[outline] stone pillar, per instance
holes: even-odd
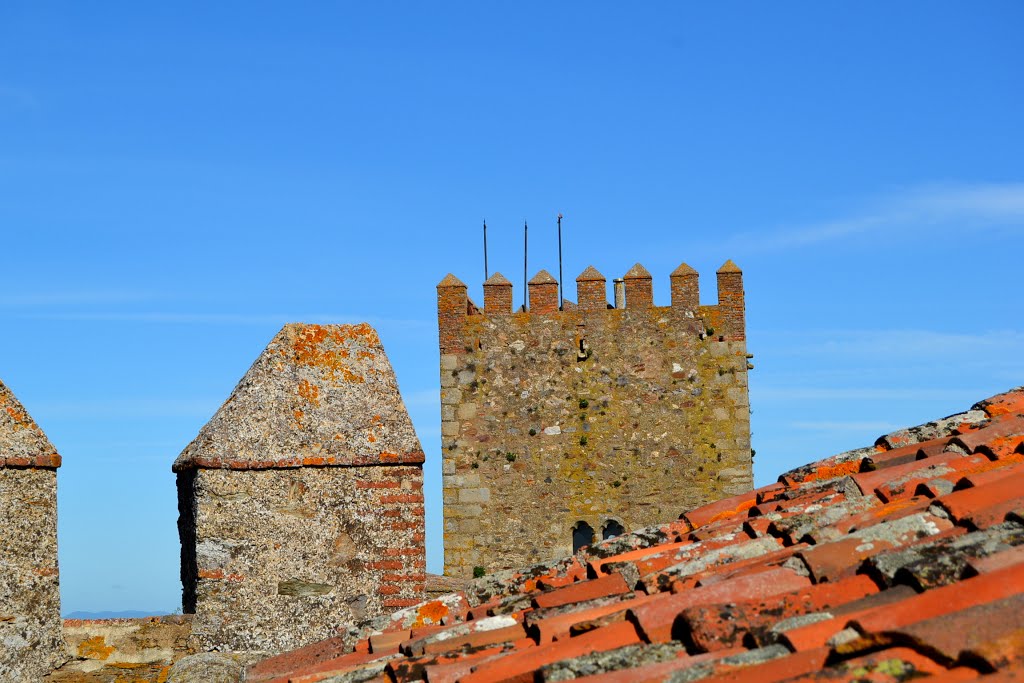
[[[695,312],[699,311],[699,275],[695,270],[684,262],[670,274],[671,302],[672,307]]]
[[[652,276],[641,264],[637,263],[624,275],[626,294],[626,306],[630,308],[648,308],[653,306],[653,297]]]
[[[57,528],[56,471],[61,461],[52,444],[10,390],[0,381],[0,537],[0,680],[15,683],[34,683],[67,660],[60,613],[59,577],[57,551]]]
[[[622,278],[615,278],[613,281],[614,303],[615,309],[623,309],[626,307],[625,294],[625,280]]]
[[[541,270],[528,283],[529,291],[530,313],[543,314],[553,313],[559,311],[558,300],[558,281],[545,270]]]
[[[484,291],[484,305],[485,313],[489,315],[506,315],[511,313],[512,307],[513,283],[497,271],[483,283]]]
[[[734,262],[728,259],[717,272],[718,296],[718,306],[724,328],[723,332],[727,341],[745,341],[745,308],[742,271]]]
[[[424,596],[425,567],[422,474],[423,453],[401,398],[393,371],[375,330],[367,324],[326,326],[294,324],[285,326],[247,372],[231,396],[174,463],[178,484],[184,608],[194,614],[192,643],[197,649],[265,653],[291,649],[333,636],[339,627],[418,603]]]
[[[577,288],[578,310],[607,310],[606,278],[592,266],[588,266],[576,279]]]

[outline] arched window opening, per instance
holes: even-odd
[[[594,540],[594,530],[586,521],[579,521],[573,528],[572,536],[573,544],[573,553],[578,552],[582,547],[591,545]]]
[[[625,530],[621,523],[613,519],[611,519],[606,521],[602,529],[602,539],[605,540],[623,535]]]

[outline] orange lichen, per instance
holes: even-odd
[[[80,658],[99,660],[106,660],[115,651],[115,647],[106,645],[104,637],[100,635],[89,638],[80,643],[77,648],[77,654]]]
[[[713,516],[707,523],[708,524],[725,519],[730,518],[750,509],[756,504],[756,500],[751,498],[743,502],[734,509],[723,511]]]
[[[304,379],[299,382],[297,391],[300,397],[304,398],[308,402],[317,407],[320,407],[319,396],[319,387]]]
[[[197,573],[199,578],[215,580],[221,580],[221,579],[233,582],[239,582],[244,580],[244,576],[234,573],[230,573],[226,574],[222,569],[208,570],[199,569]]]
[[[857,473],[861,465],[861,460],[852,460],[847,462],[839,463],[835,465],[827,465],[820,467],[803,479],[802,482],[809,482],[830,479]]]
[[[302,420],[304,416],[304,412],[299,409],[295,409],[291,412],[293,412],[293,418],[297,426],[302,427]]]
[[[431,601],[421,607],[417,612],[417,617],[411,627],[414,628],[435,624],[441,624],[441,619],[449,614],[449,609],[442,601]]]
[[[349,352],[343,348],[330,348],[324,343],[330,338],[334,345],[339,345],[345,341],[345,337],[339,329],[331,329],[318,325],[307,325],[301,330],[292,344],[292,351],[296,362],[301,365],[320,368],[333,381],[337,381],[339,374],[343,381],[361,383],[365,381],[363,377],[351,371],[341,360],[349,356]]]

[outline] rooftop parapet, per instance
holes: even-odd
[[[576,279],[577,289],[578,309],[587,311],[596,310],[604,310],[608,308],[605,276],[592,266],[588,266]]]
[[[681,263],[670,275],[671,305],[675,307],[695,311],[699,308],[699,276],[697,271],[685,263]]]
[[[731,259],[717,271],[718,303],[710,306],[700,306],[699,273],[684,262],[670,274],[671,308],[710,316],[707,321],[714,327],[714,336],[724,341],[745,339],[745,308],[742,271]],[[541,270],[529,282],[529,313],[545,315],[564,311],[595,312],[609,310],[606,277],[591,265],[577,277],[577,303],[564,299],[559,307],[557,280],[545,270]],[[467,296],[467,285],[450,273],[437,285],[440,341],[442,353],[462,354],[466,351],[462,334],[466,316],[481,313]],[[653,277],[642,264],[636,263],[617,283],[624,288],[624,305],[616,304],[616,308],[641,309],[654,307],[653,292]],[[484,315],[506,315],[512,312],[514,294],[512,282],[499,273],[495,273],[484,284]]]
[[[742,271],[733,261],[728,260],[717,270],[718,298],[718,307],[724,329],[719,333],[729,340],[745,340],[745,298],[743,284]]]
[[[653,294],[652,277],[649,271],[638,262],[624,275],[626,300],[626,306],[636,308],[653,306]]]
[[[530,308],[530,312],[541,314],[553,313],[559,311],[558,300],[558,282],[552,275],[545,270],[540,270],[528,283]]]
[[[512,310],[512,282],[499,272],[496,272],[483,283],[484,291],[484,309],[486,314],[509,314]]]

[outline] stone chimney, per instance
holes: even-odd
[[[291,324],[281,330],[238,384],[231,396],[174,463],[178,484],[184,610],[194,614],[192,644],[196,649],[244,652],[278,652],[334,636],[338,628],[418,603],[425,593],[423,453],[401,398],[395,377],[375,329],[366,324],[330,326]]]

